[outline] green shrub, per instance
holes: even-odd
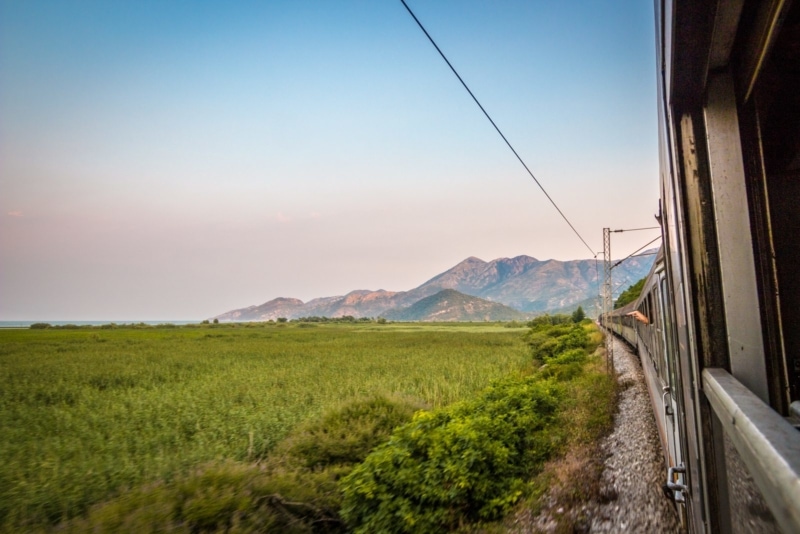
[[[571,316],[564,314],[558,314],[552,315],[547,314],[536,317],[526,324],[534,330],[547,329],[555,325],[565,324],[573,322]]]
[[[573,349],[584,349],[590,347],[590,338],[584,326],[572,323],[568,325],[544,326],[533,327],[526,335],[526,340],[531,349],[533,358],[540,363],[548,363],[551,359],[564,352]]]
[[[350,403],[339,410],[333,411],[320,420],[304,426],[297,430],[283,442],[280,448],[298,461],[303,467],[317,469],[336,464],[353,464],[363,461],[373,448],[387,440],[394,428],[410,421],[414,413],[425,406],[417,402],[398,398],[377,397]]]
[[[559,338],[569,334],[573,331],[574,327],[571,323],[568,325],[562,325],[554,326],[548,329],[544,330],[545,334],[550,337],[555,338]]]
[[[397,429],[388,442],[375,450],[340,483],[345,500],[340,513],[357,532],[434,532],[454,528],[466,521],[488,520],[500,517],[522,496],[528,476],[550,455],[551,445],[545,433],[539,432],[552,422],[557,405],[558,394],[553,384],[534,377],[513,376],[496,382],[477,398],[439,411],[417,413],[412,422]]]
[[[29,326],[30,329],[47,329],[52,327],[49,323],[43,323],[39,322],[41,323],[34,323]]]
[[[564,351],[571,349],[581,348],[584,349],[588,341],[588,336],[584,328],[579,325],[576,325],[571,329],[569,333],[558,338],[558,342],[556,350],[556,354],[559,354]]]
[[[647,277],[643,277],[635,283],[627,288],[622,292],[614,303],[614,309],[620,308],[631,302],[635,301],[640,295]]]
[[[549,359],[547,363],[563,364],[580,363],[584,363],[587,359],[587,355],[585,350],[581,348],[574,348],[572,349],[568,349]]]

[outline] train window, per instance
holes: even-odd
[[[656,286],[652,286],[650,290],[650,295],[648,304],[651,329],[652,348],[651,353],[655,366],[658,371],[658,375],[663,378],[663,368],[660,363],[661,361],[660,349],[661,347],[659,338],[660,334],[660,319],[654,304]]]
[[[665,371],[670,373],[669,380],[671,385],[678,384],[676,372],[676,364],[674,358],[674,351],[672,335],[672,325],[671,321],[666,321],[666,326],[663,333],[664,345],[664,354],[663,363]],[[662,307],[661,310],[662,316],[668,317],[669,304],[667,286],[667,281],[662,272],[660,276],[661,299],[660,303]]]
[[[652,354],[652,347],[651,330],[649,324],[644,327],[644,334],[643,338],[648,354]],[[649,322],[651,318],[649,311],[648,302],[650,298],[648,294],[642,301],[642,308],[641,312],[647,317]]]
[[[649,322],[651,318],[649,311],[648,304],[649,295],[642,300],[642,309],[641,311],[648,319]],[[645,329],[647,342],[648,352],[650,351],[650,333],[649,325]]]
[[[754,249],[759,288],[771,405],[785,414],[789,402],[800,399],[800,330],[796,325],[800,324],[800,278],[796,273],[796,262],[800,255],[800,211],[797,207],[797,200],[800,196],[800,69],[800,3],[795,2],[789,9],[756,83],[752,98],[740,104],[743,127],[741,132],[749,185],[748,192],[754,239]]]
[[[648,311],[648,315],[650,322],[649,333],[650,331],[650,351],[651,357],[660,377],[662,373],[658,363],[660,360],[659,354],[660,346],[658,328],[658,318],[655,312],[653,304],[653,295],[652,289],[647,299]]]

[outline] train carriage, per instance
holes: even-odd
[[[602,319],[603,324],[623,335],[639,350],[665,453],[665,493],[675,501],[686,528],[692,532],[800,532],[800,372],[800,278],[794,274],[794,262],[800,258],[800,98],[800,3],[782,0],[760,1],[659,0],[655,3],[659,75],[660,219],[664,246],[637,302]]]

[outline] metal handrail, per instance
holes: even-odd
[[[702,375],[705,394],[723,427],[761,492],[767,505],[780,526],[786,532],[800,532],[800,433],[781,416],[726,371],[718,368],[706,368]]]

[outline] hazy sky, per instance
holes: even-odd
[[[307,0],[243,2],[115,1],[0,1],[0,320],[79,320],[200,319],[281,296],[304,299],[343,294],[354,289],[408,290],[471,255],[487,260],[520,255],[567,260],[592,256],[558,215],[397,0]],[[602,228],[653,226],[658,200],[656,82],[652,1],[532,1],[406,0],[526,163],[595,251],[602,251]],[[619,259],[653,238],[657,231],[616,235],[611,249]]]

